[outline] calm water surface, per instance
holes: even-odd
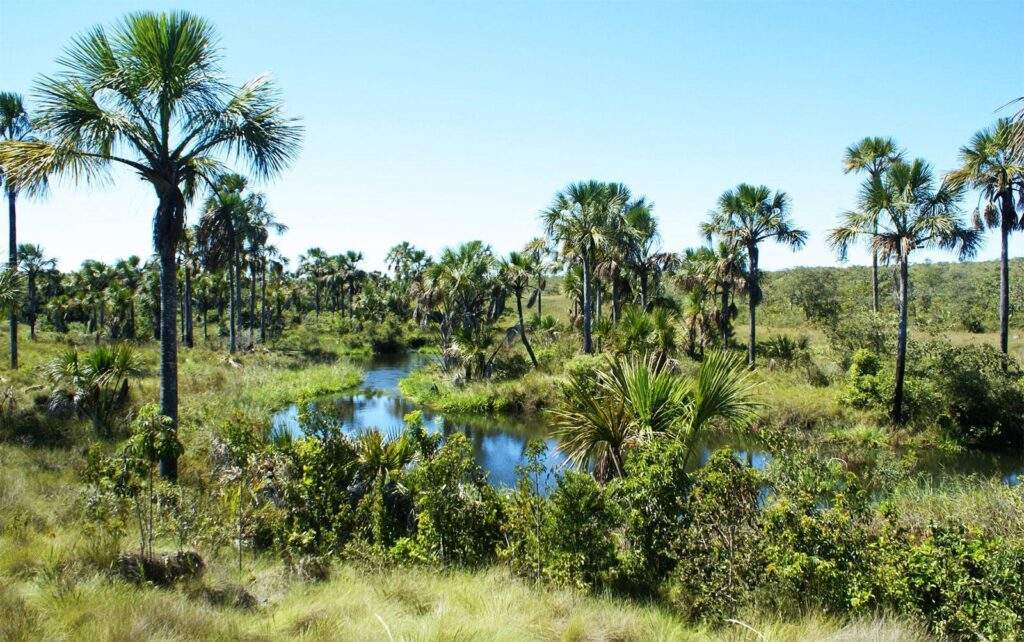
[[[448,435],[461,431],[472,445],[476,461],[489,474],[490,482],[503,488],[515,485],[516,466],[523,463],[526,444],[530,439],[543,439],[547,447],[544,462],[550,474],[546,483],[550,485],[566,464],[543,413],[523,419],[488,416],[459,417],[442,415],[422,408],[425,427],[428,431]],[[363,388],[358,394],[337,396],[319,400],[314,404],[321,417],[337,422],[346,434],[356,434],[377,428],[387,435],[399,435],[404,429],[403,417],[418,406],[401,396],[397,383],[414,369],[429,364],[432,357],[411,353],[377,358],[356,364],[364,368]],[[1017,484],[1024,475],[1024,456],[973,452],[954,456],[931,453],[919,455],[918,468],[937,480],[969,474],[1000,478],[1007,484]],[[718,447],[728,446],[734,449],[738,458],[759,469],[766,466],[770,458],[768,453],[757,448],[753,441],[735,436],[711,435],[701,444],[702,462]],[[293,404],[272,416],[272,428],[276,431],[286,431],[294,436],[302,436],[305,432],[297,405]]]

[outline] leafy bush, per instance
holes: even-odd
[[[549,531],[547,537],[551,545],[551,558],[546,571],[547,576],[557,584],[582,588],[603,586],[609,583],[616,563],[616,547],[610,533],[618,522],[614,505],[609,500],[603,488],[588,474],[570,471],[560,478],[556,487],[550,498],[550,517],[545,526]]]
[[[420,462],[410,473],[409,482],[415,497],[416,532],[415,541],[416,553],[423,559],[462,566],[476,566],[492,560],[501,534],[501,503],[494,488],[487,483],[483,472],[474,461],[471,445],[464,435],[456,433],[431,457]]]
[[[670,602],[693,619],[717,621],[734,616],[750,599],[753,589],[762,580],[763,564],[760,549],[758,502],[763,481],[757,471],[738,462],[730,450],[720,450],[712,455],[706,464],[695,473],[685,509],[686,524],[677,534],[675,545],[678,564],[668,584]]]
[[[687,449],[681,441],[673,439],[650,439],[629,451],[625,461],[626,475],[611,488],[623,512],[624,536],[626,547],[622,563],[623,571],[622,584],[633,592],[653,593],[675,567],[678,557],[675,545],[679,530],[685,517],[690,481],[684,466]]]
[[[1021,371],[1016,363],[991,346],[964,345],[958,346],[942,341],[931,341],[924,343],[912,343],[908,352],[908,367],[905,382],[905,409],[911,421],[926,421],[941,426],[954,441],[970,445],[1007,447],[1024,441],[1020,418],[1024,413],[1024,390],[1020,382]],[[842,402],[852,407],[882,411],[890,407],[894,386],[894,374],[891,364],[883,364],[877,354],[861,349],[853,354]]]

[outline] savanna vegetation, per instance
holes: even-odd
[[[1019,311],[1024,305],[1024,263],[1010,258],[1009,241],[1024,216],[1024,118],[1000,120],[963,144],[959,165],[942,174],[888,138],[867,138],[837,153],[836,170],[858,175],[862,189],[827,237],[841,260],[855,243],[871,249],[872,266],[761,271],[759,250],[774,242],[797,251],[808,241],[798,201],[777,187],[742,183],[725,190],[698,227],[708,243],[696,248],[663,248],[654,203],[619,182],[570,182],[536,215],[537,238],[504,256],[481,240],[455,244],[434,256],[405,241],[390,249],[383,272],[367,269],[361,252],[310,248],[292,263],[273,244],[286,229],[250,178],[273,179],[297,156],[303,132],[266,76],[235,87],[223,78],[213,25],[189,13],[138,13],[78,37],[29,98],[0,93],[0,169],[9,207],[10,261],[0,276],[0,306],[9,319],[10,366],[0,381],[0,639],[452,639],[1015,640],[1024,628],[1024,497],[1013,470],[977,475],[938,474],[928,461],[1020,451],[1024,410]],[[153,185],[153,255],[61,270],[41,239],[17,243],[16,209],[53,186],[103,177],[116,164]],[[347,431],[312,402],[359,389],[366,358],[411,350],[433,358],[398,384],[403,396],[423,410],[480,417],[509,414],[541,423],[567,463],[553,469],[543,440],[527,443],[510,489],[491,484],[465,434],[432,430],[419,409],[406,415],[402,432]],[[291,404],[304,416],[304,434],[272,429],[271,414]],[[970,262],[989,229],[1000,234],[998,262]],[[924,248],[946,251],[960,263],[912,263]],[[709,434],[737,449],[707,447]]]

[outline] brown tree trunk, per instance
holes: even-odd
[[[8,190],[9,230],[9,269],[12,273],[17,273],[18,263],[16,229],[16,205],[17,193],[13,190]],[[12,304],[9,314],[10,340],[10,367],[14,369],[18,368],[18,341],[17,337],[18,329],[17,306]]]
[[[757,246],[752,244],[748,248],[750,276],[749,277],[749,324],[748,347],[748,365],[752,370],[756,364],[756,310],[760,297],[758,266],[758,250]]]
[[[516,299],[519,324],[519,331],[522,342],[530,358],[532,364],[535,369],[538,367],[538,363],[530,343],[527,336],[524,320],[522,302],[522,291],[516,291]]]
[[[178,431],[177,344],[176,316],[177,312],[177,244],[184,213],[184,203],[181,195],[172,192],[161,194],[154,228],[154,239],[159,258],[160,276],[160,402],[161,414],[170,418],[173,431]],[[177,479],[177,458],[174,454],[160,458],[160,473],[162,477],[173,481]]]

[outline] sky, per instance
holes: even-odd
[[[235,1],[152,3],[112,0],[0,0],[0,89],[24,93],[31,111],[34,79],[59,70],[55,62],[75,35],[139,9],[184,9],[207,17],[218,29],[227,79],[236,83],[270,72],[283,92],[288,114],[301,118],[306,131],[301,153],[285,173],[258,186],[288,231],[274,242],[292,260],[308,248],[363,251],[368,269],[382,269],[387,248],[405,239],[433,253],[462,241],[480,238],[502,254],[540,234],[539,212],[572,180],[619,180],[655,202],[664,250],[677,251],[703,242],[696,229],[724,190],[745,181],[788,191],[796,224],[810,232],[809,244],[798,253],[768,244],[760,256],[764,269],[837,263],[824,237],[841,212],[853,206],[860,180],[841,171],[843,149],[864,136],[891,136],[942,174],[955,166],[958,150],[976,132],[1012,110],[999,108],[1024,93],[1024,45],[1020,38],[1021,1],[1008,2],[325,2]],[[150,255],[153,191],[132,174],[115,172],[108,184],[82,187],[58,181],[45,198],[19,201],[19,241],[39,243],[68,270],[90,257],[108,261],[131,254]],[[996,258],[998,240],[990,237],[979,258]],[[1020,255],[1022,239],[1011,237],[1011,254]],[[854,251],[850,263],[865,263],[866,251]],[[949,259],[941,253],[921,253],[920,259]],[[963,204],[968,213],[978,200],[973,196]]]

